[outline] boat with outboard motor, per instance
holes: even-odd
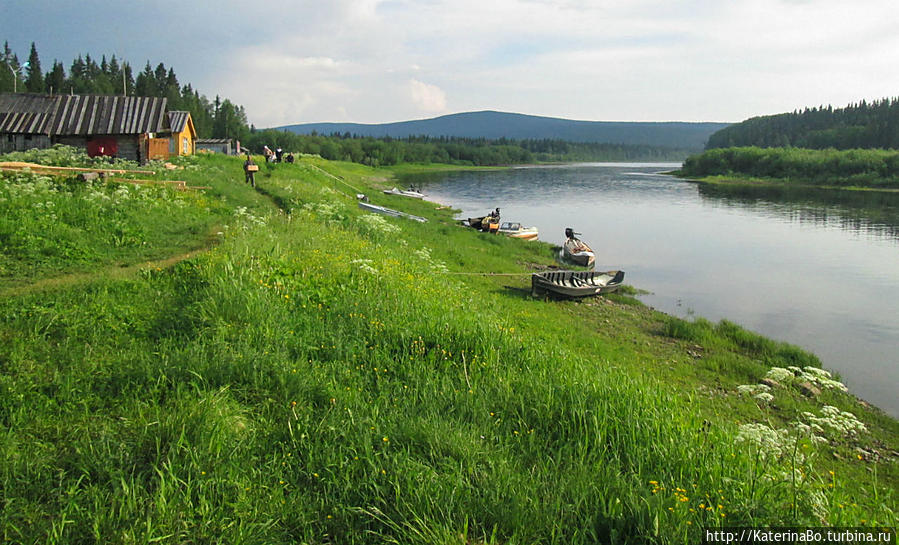
[[[563,257],[573,263],[587,267],[593,267],[595,260],[595,254],[591,247],[576,237],[582,233],[575,233],[572,228],[565,228],[566,241],[563,245]]]
[[[527,240],[536,240],[538,237],[538,227],[524,227],[521,223],[515,222],[503,222],[499,227],[498,232],[513,238],[517,238]]]

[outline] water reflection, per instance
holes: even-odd
[[[841,191],[828,189],[760,186],[726,186],[699,184],[698,189],[700,196],[712,205],[750,209],[765,215],[782,217],[792,221],[824,227],[834,227],[862,234],[899,239],[899,193],[864,191]]]

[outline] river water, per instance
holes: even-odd
[[[597,269],[625,269],[626,283],[652,293],[640,299],[659,310],[682,317],[699,316],[715,321],[725,318],[764,335],[804,347],[819,356],[825,368],[837,371],[853,393],[899,418],[899,194],[763,188],[718,188],[690,183],[664,174],[680,164],[595,163],[479,172],[461,172],[413,176],[404,181],[423,186],[428,199],[462,209],[461,217],[480,216],[500,206],[502,219],[539,227],[540,240],[561,245],[566,227],[573,227],[597,253]]]

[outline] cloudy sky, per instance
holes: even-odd
[[[733,121],[823,104],[843,106],[851,102],[899,95],[899,3],[895,0],[443,0],[272,0],[264,2],[147,0],[141,2],[86,0],[0,0],[0,36],[25,61],[32,41],[36,44],[45,71],[56,57],[67,65],[80,53],[116,55],[141,70],[147,60],[174,68],[179,77],[210,97],[219,94],[245,106],[250,121],[259,127],[318,121],[389,122],[486,109],[596,121]]]

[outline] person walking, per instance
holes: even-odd
[[[256,187],[255,180],[255,172],[258,171],[258,168],[248,152],[246,160],[244,163],[245,179],[245,183],[249,184],[254,188]]]

